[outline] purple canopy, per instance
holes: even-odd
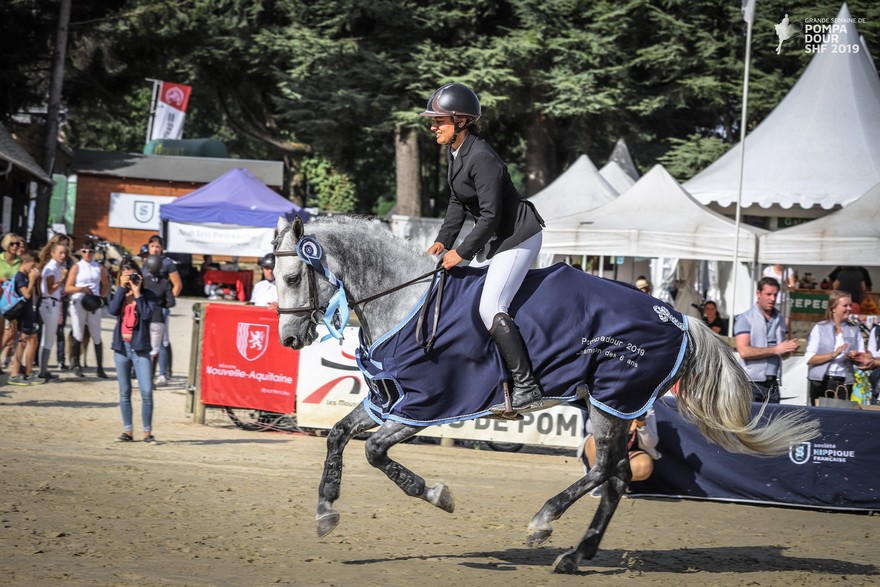
[[[211,182],[171,203],[160,206],[160,218],[164,221],[198,223],[217,223],[264,227],[276,227],[279,216],[291,220],[297,215],[308,221],[309,214],[268,187],[252,175],[247,169],[235,168]]]

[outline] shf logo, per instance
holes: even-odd
[[[238,323],[236,346],[242,357],[249,361],[253,361],[259,358],[265,353],[268,347],[269,324]]]
[[[789,455],[790,459],[794,464],[801,465],[809,462],[811,455],[811,444],[809,441],[790,446]]]

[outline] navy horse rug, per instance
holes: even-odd
[[[561,263],[548,268],[530,271],[509,309],[526,343],[535,374],[544,393],[545,404],[582,402],[586,390],[590,403],[608,413],[628,419],[641,415],[672,383],[684,359],[688,343],[687,318],[663,302],[624,283],[596,277]],[[435,344],[426,351],[417,342],[418,315],[422,305],[418,304],[398,326],[367,347],[362,339],[357,354],[358,363],[371,389],[364,406],[377,423],[387,419],[418,426],[435,425],[491,415],[489,408],[504,401],[503,386],[509,375],[497,348],[479,317],[478,305],[487,269],[457,268],[450,270],[441,299]],[[429,304],[424,324],[433,324],[434,301],[440,289],[436,286],[423,297]]]

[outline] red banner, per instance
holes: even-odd
[[[278,318],[275,312],[265,308],[219,304],[208,304],[203,315],[203,335],[201,375],[201,400],[204,404],[256,409],[287,414],[294,413],[299,359],[299,353],[280,345],[277,325]]]

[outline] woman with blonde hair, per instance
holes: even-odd
[[[871,354],[866,352],[864,342],[858,327],[848,322],[852,308],[852,296],[847,292],[832,290],[829,294],[829,298],[824,320],[816,324],[810,332],[805,353],[805,359],[809,367],[808,375],[809,385],[808,405],[812,405],[829,390],[834,392],[835,398],[849,400],[854,382],[854,366],[861,368],[869,368],[873,361]],[[841,393],[836,393],[839,388]]]
[[[2,251],[0,255],[0,284],[13,278],[18,271],[21,263],[19,256],[25,249],[25,242],[23,237],[11,232],[4,235],[0,241],[0,247]],[[17,323],[13,320],[5,320],[0,349],[0,365],[4,365],[13,350],[17,336]],[[0,325],[4,322],[0,317]]]
[[[66,262],[67,258],[67,245],[58,240],[53,244],[49,244],[41,251],[40,256],[48,249],[49,259],[41,264],[40,294],[39,311],[42,322],[42,330],[40,338],[39,377],[48,380],[58,377],[51,374],[48,369],[49,359],[52,347],[55,343],[58,332],[58,327],[63,312],[62,295],[64,291],[68,270]]]

